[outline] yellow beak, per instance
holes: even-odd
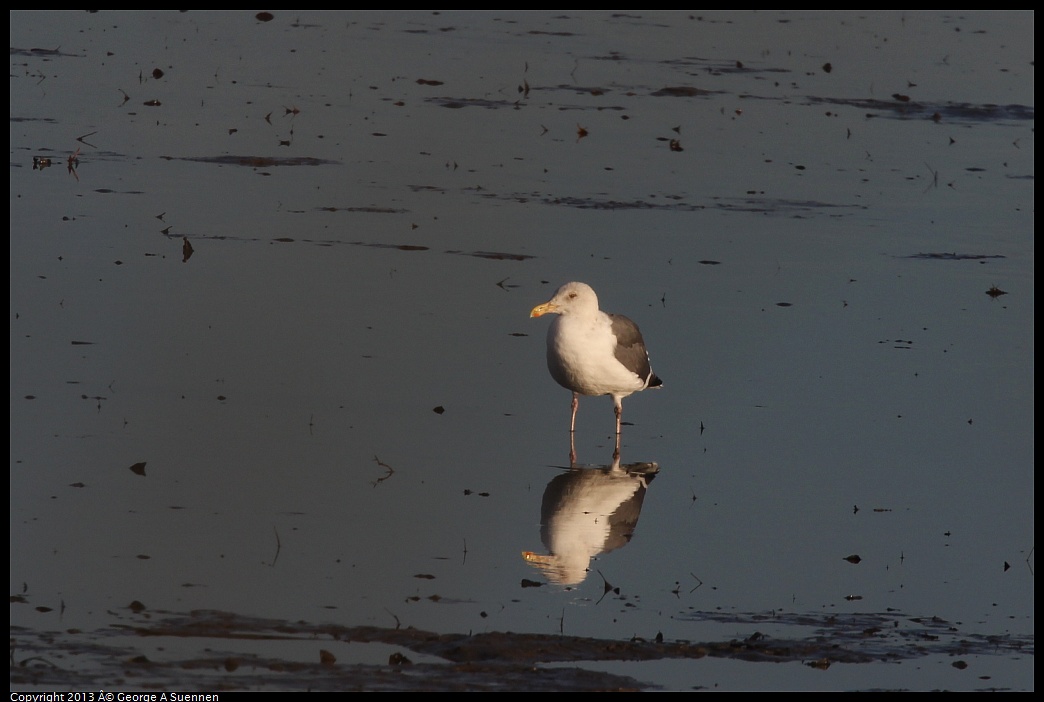
[[[523,551],[522,556],[527,562],[545,564],[553,564],[554,560],[552,556],[539,554],[531,551]]]
[[[548,302],[535,306],[530,313],[530,317],[533,318],[541,316],[550,313],[555,313],[558,311],[557,307]]]

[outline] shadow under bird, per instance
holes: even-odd
[[[635,532],[648,486],[656,476],[659,467],[654,463],[635,463],[621,466],[618,455],[609,466],[583,468],[575,467],[554,477],[546,486],[541,503],[540,537],[549,554],[522,551],[523,560],[541,571],[551,583],[559,585],[578,585],[588,576],[592,560],[630,543]]]

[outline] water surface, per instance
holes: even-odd
[[[446,635],[509,633],[671,644],[826,640],[849,646],[833,616],[970,642],[966,648],[919,648],[906,636],[885,637],[868,660],[772,665],[731,657],[581,664],[656,689],[1033,689],[1033,14],[992,12],[376,12],[174,12],[11,12],[11,554],[12,686],[54,687],[82,668],[90,683],[139,689],[149,678],[108,669],[88,652],[126,626],[159,628],[198,612],[223,612],[247,632],[285,621],[307,642],[314,626],[415,629]],[[638,320],[665,388],[627,398],[621,463],[656,466],[640,497],[604,516],[620,526],[579,575],[553,577],[522,552],[550,556],[547,504],[568,472],[569,397],[544,368],[545,322],[526,315],[567,279],[591,283],[605,308]],[[582,398],[575,443],[584,469],[611,465],[614,419],[608,398]],[[344,667],[373,661],[333,634],[320,647],[243,649],[237,638],[206,640],[199,649],[316,662],[323,647]],[[296,687],[302,680],[244,679],[240,673],[156,677],[181,688]],[[182,639],[127,639],[127,658],[187,660],[200,653]],[[39,663],[38,641],[68,631],[88,632]]]

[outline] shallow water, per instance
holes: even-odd
[[[963,635],[1019,640],[1019,653],[976,654],[965,668],[938,661],[769,666],[714,658],[695,665],[600,663],[647,686],[671,689],[1033,689],[1033,13],[661,13],[427,12],[277,13],[267,22],[250,13],[11,13],[11,622],[32,632],[105,631],[130,619],[202,610],[336,626],[412,627],[441,634],[512,632],[617,640],[714,641],[804,637],[797,617],[878,613],[948,622]],[[551,577],[523,552],[550,556],[541,504],[567,468],[569,396],[544,368],[545,322],[527,312],[572,278],[592,284],[605,308],[638,320],[665,388],[625,399],[622,462],[658,465],[639,503],[581,581]],[[611,463],[613,411],[607,398],[581,398],[576,441],[582,465]],[[184,688],[215,684],[185,672]]]

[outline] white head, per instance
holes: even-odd
[[[549,313],[566,314],[581,312],[598,311],[598,301],[597,296],[592,288],[583,282],[570,282],[561,286],[551,298],[546,302],[533,308],[530,317],[537,317]]]

